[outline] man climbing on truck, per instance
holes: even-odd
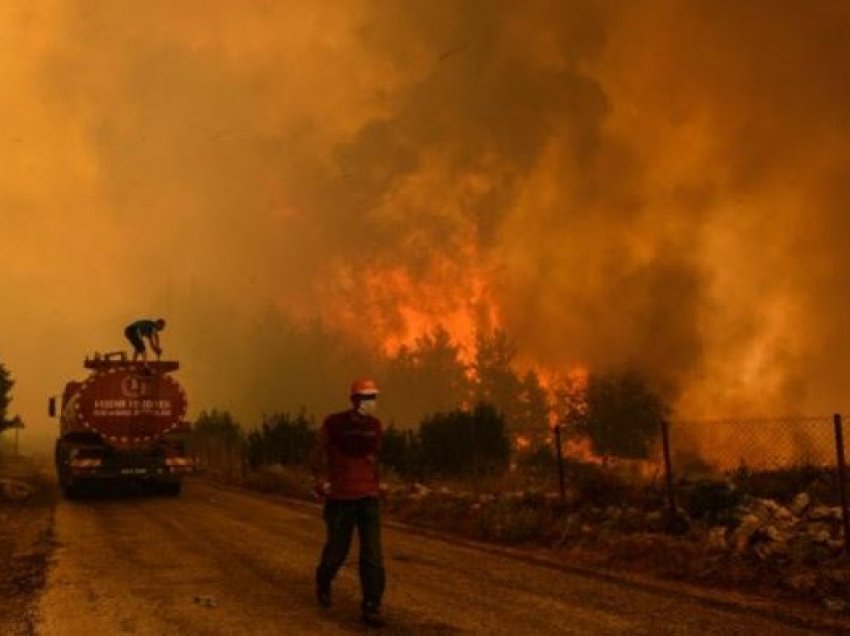
[[[124,332],[125,336],[134,347],[133,361],[137,361],[141,357],[144,363],[147,364],[147,350],[144,342],[144,338],[148,339],[153,350],[158,358],[161,356],[162,351],[159,339],[159,332],[164,330],[166,323],[164,319],[160,318],[156,320],[144,319],[135,321],[126,327]]]

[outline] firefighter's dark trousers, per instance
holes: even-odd
[[[376,610],[380,607],[385,585],[385,571],[383,565],[380,531],[380,509],[378,499],[373,496],[352,500],[327,500],[324,507],[324,517],[327,534],[326,541],[316,573],[316,581],[319,589],[329,590],[332,581],[348,555],[352,540],[354,528],[357,528],[360,548],[359,557],[359,574],[363,597],[363,608]]]

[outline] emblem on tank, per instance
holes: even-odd
[[[124,396],[130,398],[137,398],[144,397],[150,394],[151,384],[151,379],[141,377],[134,375],[128,375],[121,381],[121,391]]]
[[[97,372],[81,384],[75,407],[78,422],[81,426],[96,433],[115,446],[127,448],[144,446],[156,440],[164,433],[179,428],[186,414],[187,403],[185,394],[181,386],[168,375],[139,376],[133,368],[121,367]]]

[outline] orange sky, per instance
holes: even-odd
[[[84,352],[122,347],[121,328],[135,317],[165,315],[170,321],[163,343],[185,365],[182,374],[195,408],[216,405],[252,413],[274,407],[234,388],[231,378],[252,369],[256,352],[245,344],[256,318],[273,308],[301,318],[319,316],[377,347],[415,336],[412,324],[446,317],[467,332],[481,306],[516,338],[523,361],[547,367],[635,365],[647,371],[690,417],[759,413],[828,412],[845,408],[850,353],[845,336],[849,231],[850,6],[846,2],[588,1],[397,2],[383,1],[290,2],[9,0],[0,6],[0,303],[0,356],[18,379],[13,406],[34,432],[50,433],[43,400],[79,371]]]

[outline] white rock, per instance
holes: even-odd
[[[727,529],[724,525],[710,528],[707,537],[708,546],[712,548],[723,549],[728,549],[727,534]]]
[[[841,507],[831,507],[819,505],[810,509],[807,515],[808,519],[817,521],[824,520],[841,520]]]
[[[805,533],[810,535],[819,534],[823,532],[829,533],[831,529],[831,524],[824,522],[811,522],[805,525]]]
[[[798,521],[797,516],[792,511],[787,508],[780,506],[774,513],[774,520],[785,527],[792,525]]]
[[[767,510],[772,513],[776,511],[776,510],[780,508],[779,504],[773,500],[769,499],[757,499],[756,501]]]
[[[428,495],[431,491],[431,489],[424,485],[419,483],[414,483],[412,486],[413,493],[417,495],[423,496]]]
[[[737,552],[744,552],[748,546],[753,536],[760,526],[762,522],[760,518],[753,514],[745,516],[741,521],[741,524],[733,531],[732,538],[732,544]]]
[[[831,611],[839,612],[840,611],[844,611],[848,606],[847,602],[841,599],[833,597],[825,597],[822,602],[825,608]]]
[[[605,517],[610,520],[615,521],[619,520],[623,514],[623,510],[616,506],[610,506],[605,509]]]
[[[798,592],[804,593],[812,591],[817,585],[818,578],[815,572],[807,571],[809,572],[801,572],[787,576],[783,579],[783,583],[788,587]]]
[[[764,528],[764,533],[768,540],[772,542],[783,542],[787,541],[788,537],[787,533],[782,532],[780,529],[773,525],[770,525]]]
[[[809,534],[811,541],[818,544],[822,544],[827,545],[831,540],[831,535],[829,531],[825,530],[821,530],[814,532],[809,532]]]
[[[763,560],[775,555],[786,555],[788,552],[788,544],[784,541],[774,541],[776,542],[762,543],[758,544],[754,549],[756,554]]]
[[[27,500],[33,495],[34,491],[32,487],[27,483],[12,479],[4,478],[0,480],[0,496],[8,501],[19,502]]]
[[[651,528],[661,527],[659,526],[663,523],[664,517],[664,513],[660,511],[653,511],[646,514],[644,518],[644,523]]]
[[[790,511],[798,517],[802,515],[811,503],[811,498],[809,494],[805,492],[801,492],[794,497],[790,506]]]
[[[830,539],[826,544],[830,551],[835,554],[839,554],[843,552],[844,548],[844,541],[840,539]]]

